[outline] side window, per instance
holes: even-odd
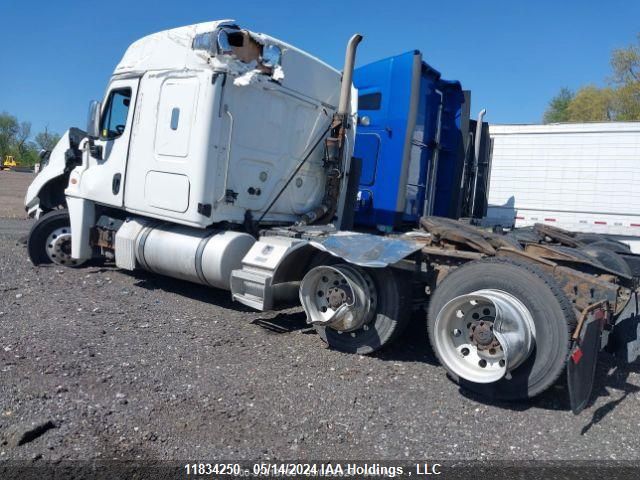
[[[381,93],[369,93],[371,94],[366,94],[358,96],[358,110],[380,110],[381,106]]]
[[[102,115],[100,129],[102,138],[107,139],[114,139],[120,136],[124,132],[131,100],[131,88],[116,89],[111,91],[108,98]]]

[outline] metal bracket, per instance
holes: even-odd
[[[225,190],[225,202],[233,204],[237,198],[238,197],[238,193],[230,189]]]
[[[211,204],[206,204],[198,203],[197,208],[197,212],[202,215],[208,217],[212,216],[211,215],[212,208]]]

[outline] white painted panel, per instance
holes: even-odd
[[[192,226],[204,226],[211,223],[211,218],[198,212],[198,204],[211,203],[211,198],[209,182],[215,180],[216,158],[210,155],[217,150],[215,125],[219,124],[217,95],[219,84],[212,83],[212,75],[208,72],[186,71],[150,72],[144,75],[140,83],[139,98],[136,113],[136,127],[131,141],[129,160],[127,164],[127,183],[125,189],[125,208],[132,213],[167,220]],[[197,83],[197,100],[190,115],[182,105],[177,131],[187,123],[185,117],[192,117],[188,147],[188,155],[184,157],[169,155],[165,153],[184,154],[184,147],[169,145],[158,153],[156,140],[159,120],[161,91],[169,83],[176,85],[187,85],[186,96],[191,96]],[[186,177],[188,181],[188,191],[179,184],[176,188],[172,186],[164,192],[164,196],[180,195],[174,205],[188,205],[186,211],[179,211],[176,207],[167,208],[166,202],[156,201],[150,204],[145,191],[148,171],[171,173]],[[164,123],[166,130],[171,130],[171,112],[174,107],[167,106]],[[187,191],[189,198],[184,198]]]
[[[156,171],[149,171],[146,176],[144,193],[148,205],[154,207],[175,212],[184,212],[188,209],[190,184],[187,176],[183,175]]]
[[[225,91],[224,98],[227,116],[233,126],[230,133],[225,129],[222,140],[230,146],[229,150],[220,151],[217,192],[233,191],[237,196],[232,204],[214,201],[213,216],[230,216],[242,218],[247,208],[256,214],[268,206],[278,193],[309,149],[329,124],[331,118],[326,108],[301,98],[275,85],[266,90],[258,85],[244,87],[231,86]],[[323,148],[316,148],[292,181],[270,210],[266,219],[291,220],[319,205],[324,194],[324,171],[322,161]]]
[[[109,84],[102,107],[104,112],[111,92],[122,89],[130,89],[131,93],[124,130],[121,135],[109,138],[100,137],[93,142],[102,149],[102,153],[99,157],[89,156],[85,167],[77,170],[80,176],[79,193],[84,199],[92,200],[105,205],[119,207],[123,206],[124,188],[129,152],[130,139],[135,136],[136,108],[138,96],[139,78],[134,78],[112,80]],[[113,189],[114,183],[117,179],[119,175],[120,188]]]
[[[616,123],[563,124],[549,125],[490,125],[490,134],[494,142],[489,197],[488,223],[504,223],[510,219],[516,219],[516,226],[530,225],[537,222],[547,223],[571,230],[635,236],[640,236],[640,156],[640,123],[622,122]]]
[[[194,119],[195,106],[197,101],[199,86],[197,78],[169,78],[162,84],[158,109],[158,114],[155,137],[155,151],[158,155],[184,158],[188,156],[192,127]]]

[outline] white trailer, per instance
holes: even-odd
[[[486,220],[487,224],[520,228],[542,223],[577,232],[609,235],[630,245],[635,254],[640,252],[640,175],[640,122],[611,122],[605,123],[554,124],[546,125],[490,125],[490,134],[493,144],[492,162],[488,201],[489,205]]]

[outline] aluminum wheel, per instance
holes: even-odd
[[[306,274],[300,286],[300,299],[307,315],[308,323],[321,326],[325,326],[340,332],[352,332],[366,326],[374,317],[377,303],[377,298],[374,283],[370,277],[363,269],[350,265],[342,264],[340,265],[315,267]]]
[[[65,226],[56,229],[50,233],[46,240],[46,253],[48,257],[53,263],[64,266],[78,266],[79,262],[71,257],[71,234],[69,226]]]
[[[510,371],[521,365],[532,352],[535,341],[535,327],[530,311],[514,296],[501,290],[485,289],[453,298],[441,309],[436,318],[434,332],[434,347],[443,363],[453,372],[466,380],[478,383],[491,383],[499,380]]]

